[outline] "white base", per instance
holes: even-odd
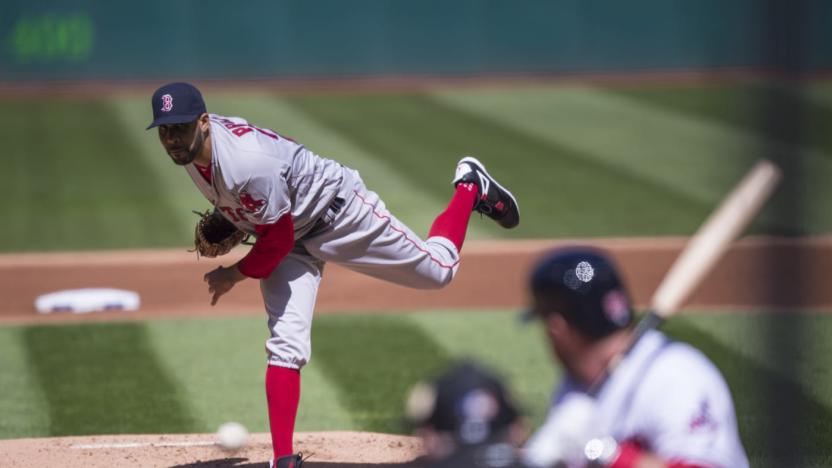
[[[85,288],[81,289],[66,290],[45,294],[38,297],[35,302],[35,308],[39,313],[46,314],[57,312],[69,312],[79,314],[101,311],[114,310],[132,311],[139,309],[140,301],[138,293],[124,290],[105,288]]]

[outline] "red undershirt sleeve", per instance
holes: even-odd
[[[238,264],[238,270],[246,276],[259,279],[268,277],[281,261],[294,248],[294,228],[291,213],[286,213],[273,224],[257,225],[255,228],[258,238],[249,252]]]

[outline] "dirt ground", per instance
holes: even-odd
[[[0,324],[21,323],[53,323],[58,321],[123,320],[164,317],[263,314],[263,307],[258,281],[245,281],[239,284],[212,308],[203,275],[219,265],[229,265],[244,255],[245,251],[240,249],[220,259],[200,259],[183,249],[155,250],[14,254],[0,255]],[[458,275],[449,287],[439,291],[414,290],[382,282],[332,264],[326,266],[315,313],[437,308],[503,308],[522,307],[525,303],[527,273],[540,254],[556,246],[580,244],[596,246],[608,250],[622,269],[635,302],[640,307],[646,306],[651,295],[685,243],[686,238],[619,239],[489,242],[470,242],[465,245]],[[747,238],[735,244],[687,301],[686,305],[697,308],[795,308],[826,309],[832,306],[832,289],[825,286],[832,267],[832,236],[795,239],[757,237]],[[71,314],[38,314],[33,307],[37,295],[59,290],[90,287],[110,287],[137,291],[143,304],[138,312],[108,312],[75,316]]]
[[[202,275],[218,265],[230,265],[246,252],[242,250],[221,259],[199,259],[183,250],[16,254],[0,255],[0,325],[81,322],[96,320],[140,320],[164,317],[187,317],[264,314],[257,281],[241,282],[213,308]],[[685,243],[685,238],[486,242],[469,242],[464,248],[461,267],[454,282],[442,291],[417,291],[382,282],[327,264],[315,313],[380,312],[401,309],[454,308],[522,308],[525,303],[527,272],[542,252],[561,245],[587,244],[609,250],[623,272],[638,308],[646,307],[651,295]],[[785,310],[801,309],[832,310],[832,289],[825,286],[832,267],[832,236],[795,239],[758,237],[745,239],[735,244],[687,301],[686,306],[704,309],[727,308],[752,311],[764,309]],[[50,466],[76,466],[93,467],[126,464],[136,467],[212,467],[261,466],[269,457],[269,440],[266,434],[257,434],[249,447],[239,453],[225,453],[212,444],[213,435],[152,435],[75,437],[52,439],[0,440],[1,465],[17,467]],[[390,466],[417,466],[421,447],[413,438],[367,433],[334,432],[297,434],[297,447],[311,457],[305,467]],[[111,287],[138,291],[143,305],[135,312],[101,312],[81,315],[68,313],[38,314],[33,307],[36,296],[57,290],[88,287]]]
[[[116,466],[127,466],[135,468],[167,467],[176,468],[265,467],[271,456],[271,442],[269,434],[253,434],[245,448],[232,452],[225,451],[215,444],[214,434],[187,434],[183,435],[131,435],[0,440],[1,467],[22,468],[51,466],[97,468],[110,468]],[[381,468],[394,467],[416,467],[420,465],[421,445],[417,438],[376,433],[338,432],[295,434],[295,449],[303,453],[305,468],[342,468],[368,466]]]

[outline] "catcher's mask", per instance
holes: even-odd
[[[621,280],[613,263],[600,251],[588,248],[563,248],[552,251],[541,260],[531,274],[530,283],[532,306],[523,317],[547,316],[552,313],[561,314],[569,324],[587,337],[595,339],[603,337],[628,326],[632,322],[633,314],[631,303],[626,287]]]
[[[451,434],[458,444],[471,446],[487,443],[502,437],[508,429],[519,417],[519,413],[502,383],[497,377],[482,367],[470,361],[462,361],[430,381],[419,383],[412,389],[408,398],[406,410],[409,423],[415,427],[428,427],[438,432]]]

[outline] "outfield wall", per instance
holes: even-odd
[[[819,71],[832,69],[832,3],[827,0],[795,0],[789,3],[772,0],[643,0],[629,3],[600,0],[426,0],[414,1],[392,0],[297,0],[236,2],[212,0],[109,2],[89,0],[7,0],[0,5],[0,81],[108,79],[117,80],[157,79],[173,77],[242,78],[424,74],[498,74],[737,68],[766,68],[794,64],[801,70]]]

